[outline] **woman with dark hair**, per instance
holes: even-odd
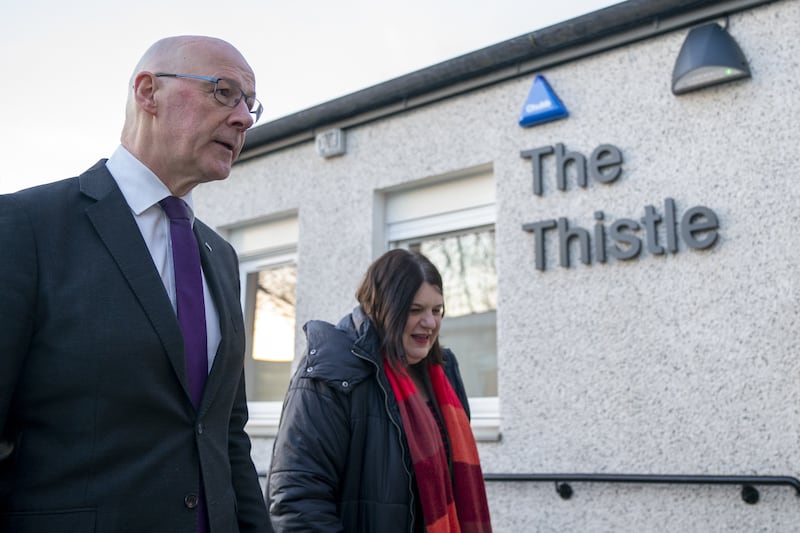
[[[444,311],[442,279],[436,267],[422,254],[396,249],[384,254],[370,266],[356,294],[359,305],[335,326],[318,320],[306,323],[307,351],[289,386],[274,447],[267,491],[271,519],[275,531],[386,532],[491,532],[489,513],[477,449],[469,423],[469,407],[455,356],[439,344],[438,335]]]

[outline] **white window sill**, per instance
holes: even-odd
[[[471,425],[476,441],[483,442],[500,441],[500,422],[499,397],[486,397],[484,398],[470,398],[471,418]],[[282,402],[252,402],[248,404],[249,414],[249,419],[245,429],[250,436],[256,438],[274,438],[277,433],[282,406]]]

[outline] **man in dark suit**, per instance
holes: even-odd
[[[121,144],[113,155],[77,177],[0,197],[0,532],[59,532],[268,532],[267,514],[244,427],[248,417],[243,376],[244,330],[240,306],[237,256],[230,245],[197,219],[193,226],[202,265],[202,297],[197,301],[205,313],[203,369],[198,398],[190,396],[191,368],[183,349],[193,335],[179,321],[170,221],[159,202],[166,197],[178,197],[180,205],[191,207],[191,191],[199,183],[226,178],[243,145],[245,133],[262,112],[255,95],[255,75],[241,54],[227,42],[207,37],[182,36],[160,40],[146,52],[132,75]]]

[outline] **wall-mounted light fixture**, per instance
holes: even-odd
[[[672,92],[677,95],[714,85],[744,78],[750,78],[750,71],[743,53],[736,42],[727,31],[715,23],[711,23],[691,29],[682,46],[675,64],[672,77]]]

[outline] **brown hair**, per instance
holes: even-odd
[[[406,365],[407,361],[403,343],[403,333],[416,292],[426,282],[433,286],[443,295],[443,285],[440,273],[430,260],[422,254],[402,249],[396,249],[385,253],[370,265],[361,284],[356,292],[356,297],[361,307],[377,328],[381,349],[391,362]],[[443,359],[438,336],[424,362],[428,364],[441,364]]]

